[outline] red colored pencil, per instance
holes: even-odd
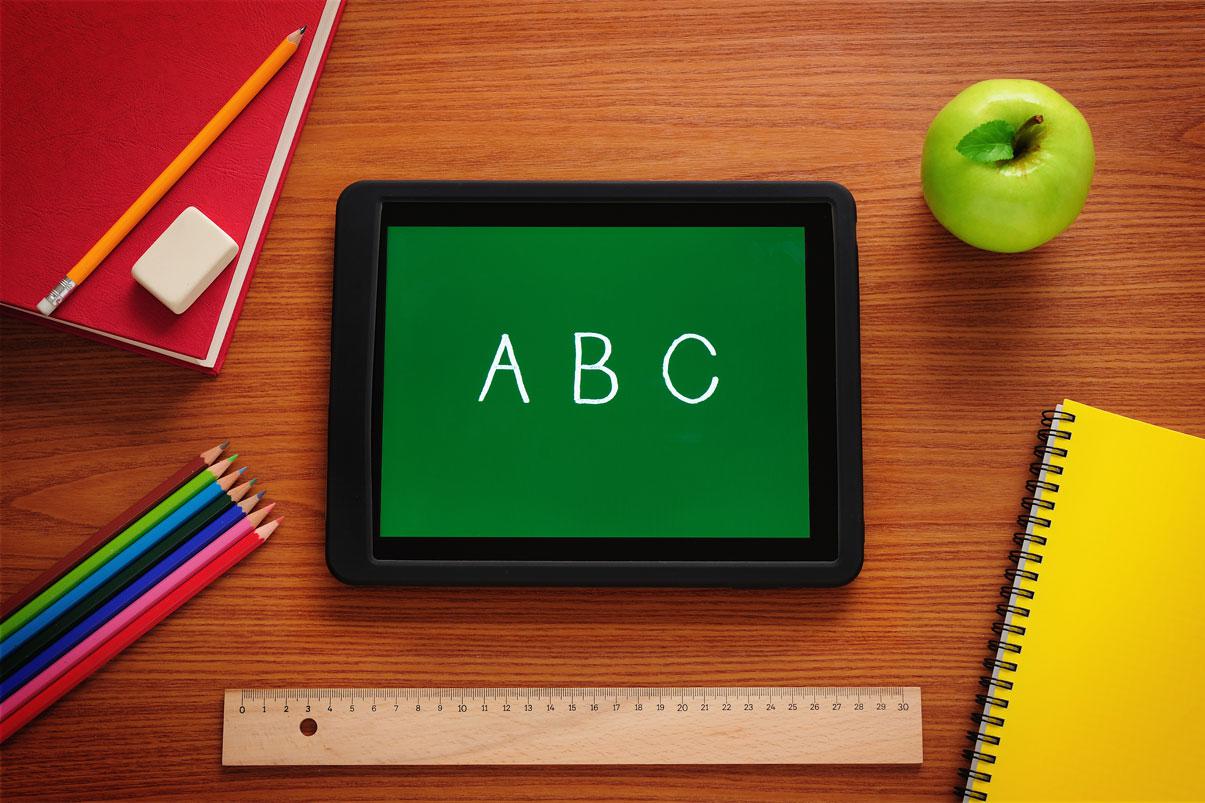
[[[119,515],[88,538],[36,578],[0,604],[0,619],[4,619],[43,591],[118,533],[124,530],[144,513],[179,488],[186,482],[213,463],[221,454],[228,443],[223,443],[200,454]]]
[[[0,745],[29,722],[134,642],[265,542],[283,519],[279,518],[249,533],[154,605],[145,611],[99,647],[12,713],[0,723]]]

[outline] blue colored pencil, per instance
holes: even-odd
[[[200,510],[230,488],[242,471],[228,474],[220,480],[209,484],[156,526],[118,552],[72,589],[20,628],[0,642],[0,650],[7,652],[16,649],[36,634],[149,549],[184,523]]]
[[[262,497],[262,493],[240,504],[233,506],[170,553],[89,616],[47,647],[0,684],[0,700],[6,699],[12,694],[139,597],[246,516],[256,501]],[[270,507],[257,512],[260,519],[267,515]]]

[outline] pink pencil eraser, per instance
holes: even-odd
[[[234,258],[238,251],[238,244],[219,227],[195,207],[187,207],[135,263],[132,269],[133,278],[176,314],[182,314],[199,297]]]

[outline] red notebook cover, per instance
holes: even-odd
[[[220,369],[292,152],[341,12],[342,0],[118,2],[6,2],[0,8],[0,305],[7,311],[213,373]],[[285,36],[304,25],[308,27],[298,51],[177,184],[48,320],[36,312],[36,305],[233,94]],[[176,316],[133,280],[130,267],[187,206],[196,206],[241,245],[235,259],[184,314]]]

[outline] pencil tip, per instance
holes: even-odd
[[[266,488],[265,490],[261,490],[256,496],[256,500],[261,499],[265,496],[266,492]]]
[[[230,441],[228,439],[219,444],[218,448],[223,451],[229,446]]]
[[[244,466],[239,469],[235,472],[237,474],[236,475],[240,476],[245,472],[248,470],[248,466]]]
[[[267,540],[270,535],[276,530],[283,518],[282,516],[276,519],[260,526],[255,531],[261,540]]]
[[[307,29],[307,25],[302,25],[298,32],[298,33],[303,34],[305,33]]]
[[[204,451],[199,456],[203,463],[212,468],[213,464],[217,461],[226,447],[226,443],[222,443]]]

